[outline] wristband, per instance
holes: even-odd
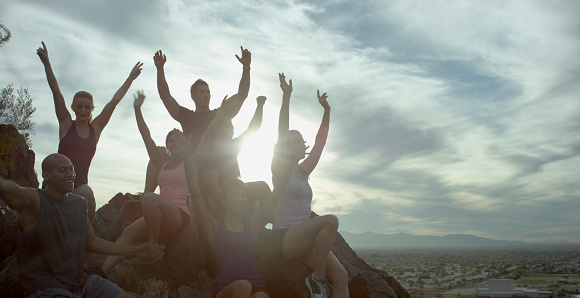
[[[243,70],[250,70],[251,69],[250,66],[243,66]]]

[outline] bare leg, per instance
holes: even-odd
[[[134,222],[130,225],[125,228],[122,233],[117,240],[116,243],[124,244],[129,245],[138,242],[143,242],[147,240],[148,236],[147,229],[147,225],[143,216]],[[103,270],[107,275],[116,264],[124,258],[124,256],[107,256],[103,264]]]
[[[326,265],[326,270],[325,270],[327,278],[332,285],[334,289],[333,293],[333,297],[349,297],[348,282],[348,274],[347,272],[333,253],[334,252],[330,251],[327,258]],[[315,253],[314,249],[311,253],[304,257],[303,260],[313,271],[315,267]]]
[[[87,201],[88,205],[88,216],[91,223],[92,223],[95,215],[96,207],[96,202],[94,194],[91,188],[88,184],[83,184],[73,189],[73,194],[79,195],[84,197]]]
[[[216,295],[216,298],[229,297],[235,297],[246,298],[251,296],[252,286],[249,281],[245,280],[238,280],[229,284]]]
[[[338,227],[338,220],[336,216],[332,215],[324,215],[308,220],[293,227],[286,233],[283,242],[283,253],[285,257],[290,260],[303,257],[307,255],[315,248],[315,256],[314,277],[317,279],[324,279],[326,275],[326,264],[328,255],[333,245]]]
[[[182,221],[180,209],[167,199],[159,195],[152,193],[145,193],[143,200],[143,209],[145,221],[147,224],[149,235],[149,243],[158,243],[159,233],[160,230],[169,231],[177,231],[181,225]]]

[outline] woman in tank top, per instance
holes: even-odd
[[[211,246],[217,266],[216,283],[214,293],[215,297],[245,297],[260,298],[269,297],[266,290],[266,285],[262,279],[256,261],[257,233],[262,230],[268,221],[266,211],[259,213],[248,221],[244,216],[248,209],[248,188],[244,182],[239,179],[232,179],[223,183],[221,189],[222,201],[225,210],[225,214],[222,220],[217,220],[211,215],[206,206],[198,185],[197,174],[207,153],[208,145],[216,131],[215,118],[201,138],[196,151],[193,156],[185,155],[185,168],[190,194],[192,207],[198,216],[200,228],[207,238]],[[191,143],[182,139],[181,146],[183,152],[191,152]],[[219,113],[217,117],[221,117]]]
[[[327,101],[327,93],[321,94],[317,91],[318,100],[324,110],[322,121],[316,137],[314,146],[306,158],[306,149],[305,142],[299,131],[289,130],[289,107],[292,88],[292,80],[287,83],[283,72],[279,76],[283,97],[279,118],[278,137],[272,162],[272,176],[274,188],[273,194],[282,191],[277,200],[277,196],[272,196],[275,205],[272,232],[272,244],[275,251],[283,258],[289,260],[301,259],[315,272],[306,278],[305,283],[310,292],[312,297],[348,297],[348,274],[331,250],[334,242],[338,226],[338,218],[334,215],[324,215],[310,219],[311,212],[312,190],[308,182],[309,176],[315,168],[320,158],[325,145],[329,129],[330,107]]]
[[[143,139],[151,162],[161,169],[158,178],[160,195],[150,192],[145,193],[143,197],[143,216],[125,228],[116,242],[124,244],[147,241],[153,244],[158,244],[161,233],[166,244],[174,244],[178,233],[185,229],[191,220],[195,221],[195,214],[187,206],[189,190],[185,175],[184,158],[189,151],[183,151],[179,144],[187,141],[181,131],[177,129],[170,131],[166,138],[167,158],[158,149],[143,118],[141,107],[145,99],[145,94],[139,90],[135,96],[134,108],[138,128]],[[120,256],[108,256],[103,264],[103,270],[106,274],[124,257]],[[223,101],[222,108],[212,123],[215,126],[220,124],[223,114],[231,105],[227,104],[234,100]]]
[[[71,117],[51,66],[46,45],[42,41],[42,47],[38,48],[37,53],[44,66],[49,86],[53,94],[55,109],[59,125],[59,147],[58,152],[68,157],[74,166],[76,175],[73,193],[84,197],[88,203],[88,216],[92,223],[96,207],[95,197],[92,190],[88,184],[88,171],[98,143],[101,133],[109,121],[117,105],[121,101],[133,82],[141,73],[142,63],[138,62],[133,68],[125,82],[114,95],[110,102],[106,104],[101,113],[93,120],[92,113],[94,106],[93,96],[85,91],[79,91],[74,95],[71,108],[75,114],[75,121]]]

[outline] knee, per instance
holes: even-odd
[[[142,205],[144,210],[146,210],[156,206],[156,204],[155,195],[152,193],[145,193],[143,196]]]
[[[90,205],[92,202],[93,206],[95,202],[94,194],[91,188],[91,187],[86,184],[83,184],[74,189],[73,193],[81,196],[85,198],[89,203]]]
[[[238,280],[232,283],[233,290],[234,293],[245,296],[249,297],[251,293],[252,289],[252,287],[251,283],[247,280]]]
[[[323,217],[325,224],[326,225],[334,229],[334,230],[338,230],[339,222],[338,217],[332,214],[328,214],[330,215],[324,215]]]

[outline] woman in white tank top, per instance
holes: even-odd
[[[273,244],[274,248],[280,256],[288,260],[302,259],[314,272],[306,278],[305,282],[313,297],[348,297],[348,274],[331,250],[334,242],[338,227],[338,218],[334,215],[324,215],[310,219],[312,192],[308,180],[310,174],[316,166],[319,160],[326,142],[329,128],[330,109],[326,93],[321,95],[317,90],[318,100],[324,110],[322,121],[316,137],[314,146],[306,158],[306,144],[299,131],[289,130],[289,105],[292,88],[292,80],[287,83],[283,72],[279,76],[283,97],[279,119],[278,138],[272,164],[272,174],[274,187],[272,204],[275,205],[273,224]]]

